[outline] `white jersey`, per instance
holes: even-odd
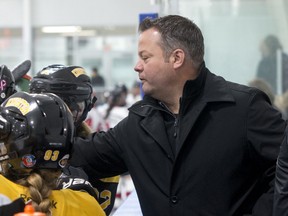
[[[91,128],[92,132],[105,131],[106,131],[110,128],[109,127],[103,117],[100,113],[97,107],[94,107],[88,112],[87,117],[85,121],[90,128]]]
[[[114,127],[116,125],[123,119],[128,116],[128,107],[124,106],[115,106],[110,112],[110,113],[107,119],[106,120],[107,123],[110,128]]]

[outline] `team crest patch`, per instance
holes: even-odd
[[[34,155],[28,154],[29,155],[24,155],[22,158],[22,163],[24,167],[29,168],[33,167],[36,163],[36,159]]]

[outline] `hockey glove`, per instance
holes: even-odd
[[[66,166],[68,167],[63,168],[62,173],[59,177],[57,181],[57,189],[70,189],[79,191],[83,191],[87,192],[97,200],[97,195],[94,189],[88,180],[88,177],[84,171],[80,168],[76,168],[71,166]]]

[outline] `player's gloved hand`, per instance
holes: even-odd
[[[68,167],[63,168],[62,173],[59,177],[57,181],[57,189],[69,189],[81,191],[85,191],[87,192],[97,200],[97,195],[94,189],[88,180],[88,177],[84,171],[80,168],[76,168],[71,166],[66,166]]]

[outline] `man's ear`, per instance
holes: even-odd
[[[175,69],[180,67],[184,64],[185,58],[185,52],[181,49],[175,49],[172,54],[171,56],[172,60],[172,62],[174,66]]]

